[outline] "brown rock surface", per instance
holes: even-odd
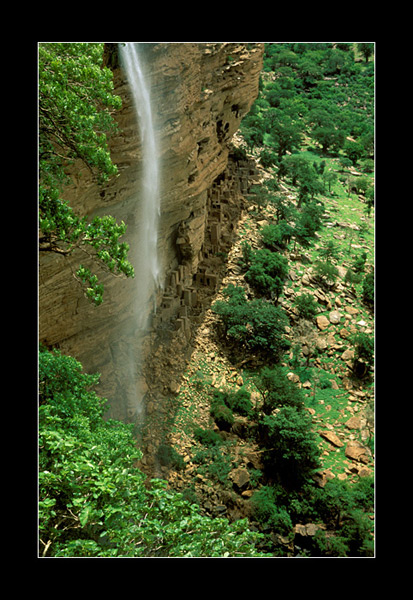
[[[262,66],[263,44],[217,43],[161,43],[148,45],[145,49],[145,66],[150,77],[152,101],[161,165],[161,210],[158,251],[165,276],[179,265],[182,259],[179,248],[187,253],[187,278],[191,278],[197,269],[205,237],[207,192],[227,165],[230,140],[258,94],[258,79]],[[105,288],[103,305],[96,307],[91,305],[71,275],[80,263],[89,265],[82,253],[66,258],[49,253],[41,253],[39,269],[39,339],[47,345],[59,346],[64,353],[71,354],[81,361],[87,371],[102,373],[99,393],[108,399],[111,406],[108,417],[131,420],[137,407],[132,404],[137,385],[146,387],[142,381],[125,392],[124,384],[130,377],[127,356],[136,354],[138,363],[140,349],[147,341],[138,338],[134,329],[134,287],[139,284],[138,278],[126,280],[97,272]],[[65,190],[64,196],[78,213],[92,218],[97,215],[110,214],[127,225],[127,233],[122,240],[132,244],[139,225],[136,220],[142,159],[139,131],[134,114],[130,92],[123,70],[118,65],[114,69],[114,92],[122,97],[122,108],[116,116],[120,132],[110,140],[112,161],[118,166],[119,175],[101,188],[92,179],[85,167],[76,165],[72,185]],[[177,245],[177,239],[186,235],[189,239],[187,246]]]

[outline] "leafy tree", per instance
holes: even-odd
[[[348,158],[351,162],[353,166],[356,166],[358,160],[365,155],[365,149],[362,143],[358,141],[347,140],[344,145],[343,152]]]
[[[328,190],[330,194],[332,185],[336,182],[338,177],[336,173],[332,171],[324,171],[322,177],[325,184],[327,184]]]
[[[287,248],[294,231],[293,227],[284,220],[280,220],[277,225],[267,225],[261,228],[261,236],[263,244],[269,249],[275,251]]]
[[[261,371],[257,379],[256,384],[262,396],[263,400],[262,410],[266,415],[270,415],[274,409],[284,406],[293,406],[298,409],[303,408],[303,398],[300,389],[291,381],[287,377],[283,369],[279,364],[272,367],[264,367]]]
[[[88,259],[92,258],[95,263],[114,274],[133,276],[133,266],[127,261],[128,245],[118,241],[127,229],[124,223],[119,224],[110,216],[94,218],[89,224],[86,217],[79,217],[61,196],[63,189],[70,181],[68,168],[77,160],[81,160],[93,174],[98,183],[103,183],[117,173],[117,167],[112,163],[106,137],[117,129],[112,113],[121,106],[121,99],[113,94],[112,72],[107,68],[102,68],[103,43],[40,43],[39,49],[39,251],[50,251],[66,256],[80,249]],[[87,266],[80,265],[76,275],[77,280],[87,286],[86,295],[97,304],[101,304],[103,287]]]
[[[310,480],[311,475],[319,466],[319,450],[312,430],[311,417],[308,413],[294,406],[283,406],[276,416],[266,415],[259,421],[260,444],[265,448],[264,459],[266,469],[269,475],[274,478],[280,477],[283,484],[293,488],[298,488]]]
[[[276,361],[282,350],[288,348],[288,343],[285,338],[285,328],[289,322],[283,311],[266,300],[261,299],[247,300],[244,289],[231,284],[222,291],[227,300],[218,300],[212,306],[212,311],[219,316],[224,327],[225,334],[228,339],[236,344],[238,348],[244,348],[249,351],[253,350],[271,355]]]
[[[277,303],[283,289],[284,283],[288,275],[288,260],[280,254],[264,248],[253,252],[250,258],[250,264],[245,276],[246,281],[252,285],[258,292],[268,297],[275,297]]]
[[[83,374],[81,365],[74,358],[42,349],[39,356],[39,393],[40,397],[39,418],[39,527],[40,555],[54,557],[196,557],[263,556],[256,548],[261,536],[248,530],[248,520],[242,519],[230,524],[227,519],[212,519],[200,513],[199,507],[186,501],[181,494],[167,488],[167,482],[154,478],[148,487],[145,475],[133,464],[142,457],[132,435],[131,426],[117,421],[103,419],[105,403],[91,388],[97,384],[98,376]]]
[[[268,145],[276,151],[279,160],[285,155],[287,151],[291,152],[293,149],[298,148],[301,142],[302,130],[302,125],[283,111],[275,108],[270,108],[265,114],[264,121],[269,137]]]
[[[374,43],[358,43],[357,45],[358,49],[363,56],[365,60],[366,64],[374,52]]]
[[[306,203],[302,211],[300,212],[293,231],[292,236],[294,238],[295,242],[306,248],[310,246],[314,241],[316,232],[322,227],[322,223],[323,205],[320,203],[311,201]]]
[[[322,147],[323,153],[327,153],[330,149],[337,151],[342,148],[345,140],[345,132],[336,128],[336,126],[332,123],[324,126],[319,126],[314,128],[311,133],[311,137],[319,143]]]
[[[330,240],[326,242],[324,246],[319,249],[319,255],[326,260],[330,261],[330,263],[333,259],[337,259],[339,255],[339,249],[337,245],[333,240]]]

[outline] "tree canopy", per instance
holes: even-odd
[[[102,184],[117,173],[117,167],[112,162],[108,146],[108,136],[117,129],[113,114],[121,105],[121,98],[113,94],[112,71],[102,66],[103,43],[39,43],[39,251],[50,251],[66,256],[79,249],[98,265],[115,274],[133,276],[133,268],[127,259],[129,247],[126,243],[120,243],[119,238],[127,231],[124,222],[118,224],[112,216],[96,217],[89,223],[86,218],[76,214],[71,206],[62,197],[63,187],[70,183],[69,168],[80,159],[88,168],[98,183]],[[89,268],[81,264],[75,275],[78,281],[86,285],[86,296],[99,305],[102,301],[103,287]]]

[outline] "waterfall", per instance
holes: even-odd
[[[139,48],[140,44],[128,42],[124,45],[120,44],[120,51],[125,70],[133,96],[133,100],[140,131],[143,156],[143,167],[142,188],[138,190],[139,214],[139,232],[131,249],[130,257],[135,270],[136,288],[136,296],[134,302],[138,328],[144,330],[147,324],[147,307],[156,289],[160,284],[160,272],[157,249],[158,235],[158,224],[160,212],[159,173],[158,153],[156,143],[149,88],[142,71]]]
[[[143,354],[142,347],[152,307],[156,308],[156,291],[161,285],[161,276],[157,251],[158,233],[158,223],[160,214],[159,165],[149,86],[145,78],[141,60],[141,44],[129,42],[119,44],[120,57],[131,91],[140,133],[142,152],[142,169],[141,184],[136,191],[136,228],[133,232],[130,244],[129,258],[134,267],[135,272],[132,307],[133,311],[133,323],[125,334],[123,343],[127,345],[128,365],[123,364],[118,376],[127,379],[122,384],[127,402],[128,418],[133,419],[141,419],[144,408],[142,401],[142,376]]]

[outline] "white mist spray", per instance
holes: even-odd
[[[140,44],[130,42],[119,45],[121,59],[131,90],[141,138],[143,170],[142,177],[142,185],[137,191],[137,230],[131,243],[129,256],[135,271],[135,279],[133,307],[135,326],[135,345],[129,349],[130,363],[130,376],[136,391],[136,399],[128,397],[129,415],[133,412],[139,415],[143,409],[141,401],[140,380],[142,364],[141,344],[148,325],[148,320],[152,305],[156,306],[155,294],[160,284],[160,271],[157,248],[158,236],[158,225],[160,212],[159,175],[159,165],[149,88],[143,72],[140,57]]]
[[[132,93],[135,110],[139,124],[143,154],[143,186],[138,192],[140,210],[139,221],[139,232],[131,256],[135,270],[136,284],[136,304],[138,316],[138,323],[141,328],[145,328],[148,302],[159,284],[160,273],[157,250],[158,232],[158,224],[160,212],[159,177],[159,166],[149,89],[144,77],[139,56],[139,48],[140,44],[128,42],[120,47],[125,70]]]

